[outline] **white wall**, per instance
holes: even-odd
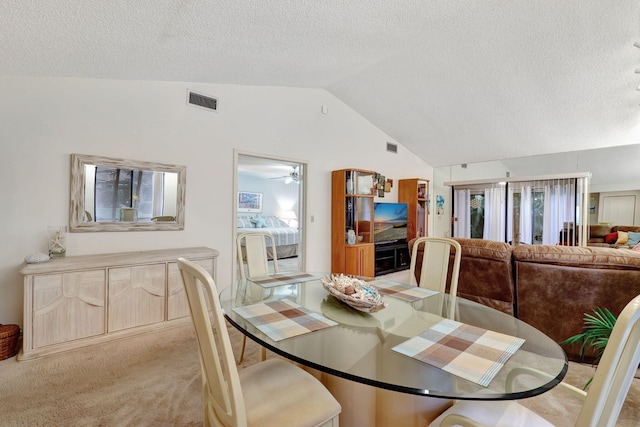
[[[394,140],[326,91],[313,89],[59,78],[0,77],[0,134],[2,138],[1,175],[3,186],[0,194],[3,208],[2,239],[0,246],[0,323],[22,323],[22,278],[19,271],[26,254],[46,251],[47,225],[66,225],[69,219],[70,153],[78,153],[187,165],[186,218],[185,230],[172,232],[71,233],[68,237],[67,256],[193,246],[207,246],[220,250],[217,279],[219,287],[228,286],[232,276],[232,204],[236,200],[233,191],[233,149],[304,160],[308,162],[308,214],[316,220],[305,225],[308,232],[308,267],[311,272],[330,269],[330,170],[351,167],[375,170],[394,180],[413,177],[432,178],[433,168],[400,145],[398,154],[386,153],[386,142]],[[219,97],[219,113],[214,113],[185,105],[187,89]],[[396,188],[384,200],[397,201]],[[329,115],[321,114],[321,105],[329,106]]]
[[[297,213],[298,205],[298,183],[285,183],[284,179],[267,179],[244,173],[238,173],[238,191],[257,192],[263,194],[263,212],[260,213],[261,216],[277,216],[283,210],[291,210]],[[255,216],[255,213],[239,213],[239,216]]]

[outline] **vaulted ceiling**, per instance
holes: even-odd
[[[555,0],[409,0],[398,2],[375,0],[260,0],[138,0],[134,1],[37,0],[0,2],[0,75],[80,77],[324,88],[433,166],[438,166],[640,143],[640,73],[640,47],[640,0]]]

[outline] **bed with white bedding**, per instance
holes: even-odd
[[[237,218],[237,235],[249,232],[268,232],[273,235],[276,247],[276,253],[278,259],[293,257],[298,255],[299,240],[298,229],[291,227],[286,223],[278,218],[273,216],[267,216],[263,217],[259,216],[253,217],[243,216]],[[273,257],[271,247],[267,241],[267,253],[270,260]]]

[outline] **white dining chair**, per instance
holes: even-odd
[[[449,290],[449,305],[447,317],[453,320],[455,316],[457,289],[461,258],[461,246],[457,241],[448,238],[430,237],[422,237],[415,240],[413,244],[410,267],[410,284],[413,285],[439,292],[437,306],[439,309],[439,313],[443,313],[444,296],[446,289],[450,258],[451,248],[455,249],[452,267],[451,278]],[[418,252],[420,247],[423,247],[422,263],[420,270],[420,277],[419,284],[415,276],[415,271],[418,259]]]
[[[618,318],[589,388],[587,392],[563,382],[559,383],[560,387],[569,391],[574,395],[583,400],[582,406],[574,425],[578,427],[605,426],[615,426],[640,361],[640,294],[624,308]],[[553,426],[548,421],[524,407],[513,401],[485,402],[458,401],[432,422],[429,427],[468,426],[474,427],[485,426],[497,427],[508,426]],[[532,369],[523,368],[507,377],[507,385],[513,382],[516,375],[523,374],[545,377],[545,375]]]
[[[240,279],[270,275],[269,266],[269,261],[267,253],[267,240],[269,240],[272,252],[273,270],[274,275],[278,273],[278,264],[276,250],[275,239],[271,233],[262,231],[240,233],[236,239],[236,243],[240,273]],[[246,272],[243,264],[246,259]]]
[[[237,236],[236,241],[240,279],[265,276],[270,274],[268,254],[267,253],[267,239],[270,243],[272,252],[273,270],[273,274],[279,273],[276,249],[275,240],[272,234],[268,232],[258,231],[254,232],[242,233]],[[246,347],[246,336],[243,335],[241,348],[237,363],[240,364],[243,359]],[[261,361],[266,360],[266,349],[261,346]],[[244,262],[246,258],[246,273]]]
[[[238,371],[234,358],[229,336],[213,279],[205,269],[193,262],[178,257],[178,263],[186,293],[196,334],[200,357],[203,380],[204,406],[204,426],[242,427],[249,426],[269,427],[304,426],[338,426],[338,418],[342,407],[323,385],[313,376],[293,364],[277,359],[260,362]],[[207,307],[207,301],[211,308],[211,319]]]

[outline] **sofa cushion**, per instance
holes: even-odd
[[[640,244],[640,233],[638,232],[628,232],[628,236],[629,236],[627,244],[629,246],[636,246],[639,242]]]
[[[590,313],[597,307],[608,308],[616,317],[627,303],[640,293],[640,252],[609,248],[579,247],[570,247],[553,245],[521,245],[513,249],[518,317],[544,333],[559,343],[572,336],[582,332],[584,313]],[[579,361],[580,344],[562,345],[570,360]],[[586,362],[593,361],[594,353],[589,347],[586,353]]]
[[[514,262],[529,262],[541,264],[550,264],[562,266],[569,266],[590,269],[611,269],[634,270],[640,271],[640,254],[633,253],[633,251],[619,250],[611,248],[589,247],[569,247],[557,245],[521,245],[513,249],[512,253]]]
[[[611,232],[613,233],[606,234],[604,238],[604,242],[608,244],[615,244],[618,238],[618,232]]]
[[[640,232],[640,226],[639,226],[619,225],[618,226],[614,226],[611,230],[612,232],[616,231],[635,232]]]
[[[618,231],[618,238],[615,243],[617,245],[626,245],[628,241],[629,237],[628,232],[620,231]]]
[[[607,234],[611,233],[613,231],[610,225],[606,224],[599,224],[595,225],[590,225],[589,228],[589,234],[590,238],[599,237],[603,237]]]

